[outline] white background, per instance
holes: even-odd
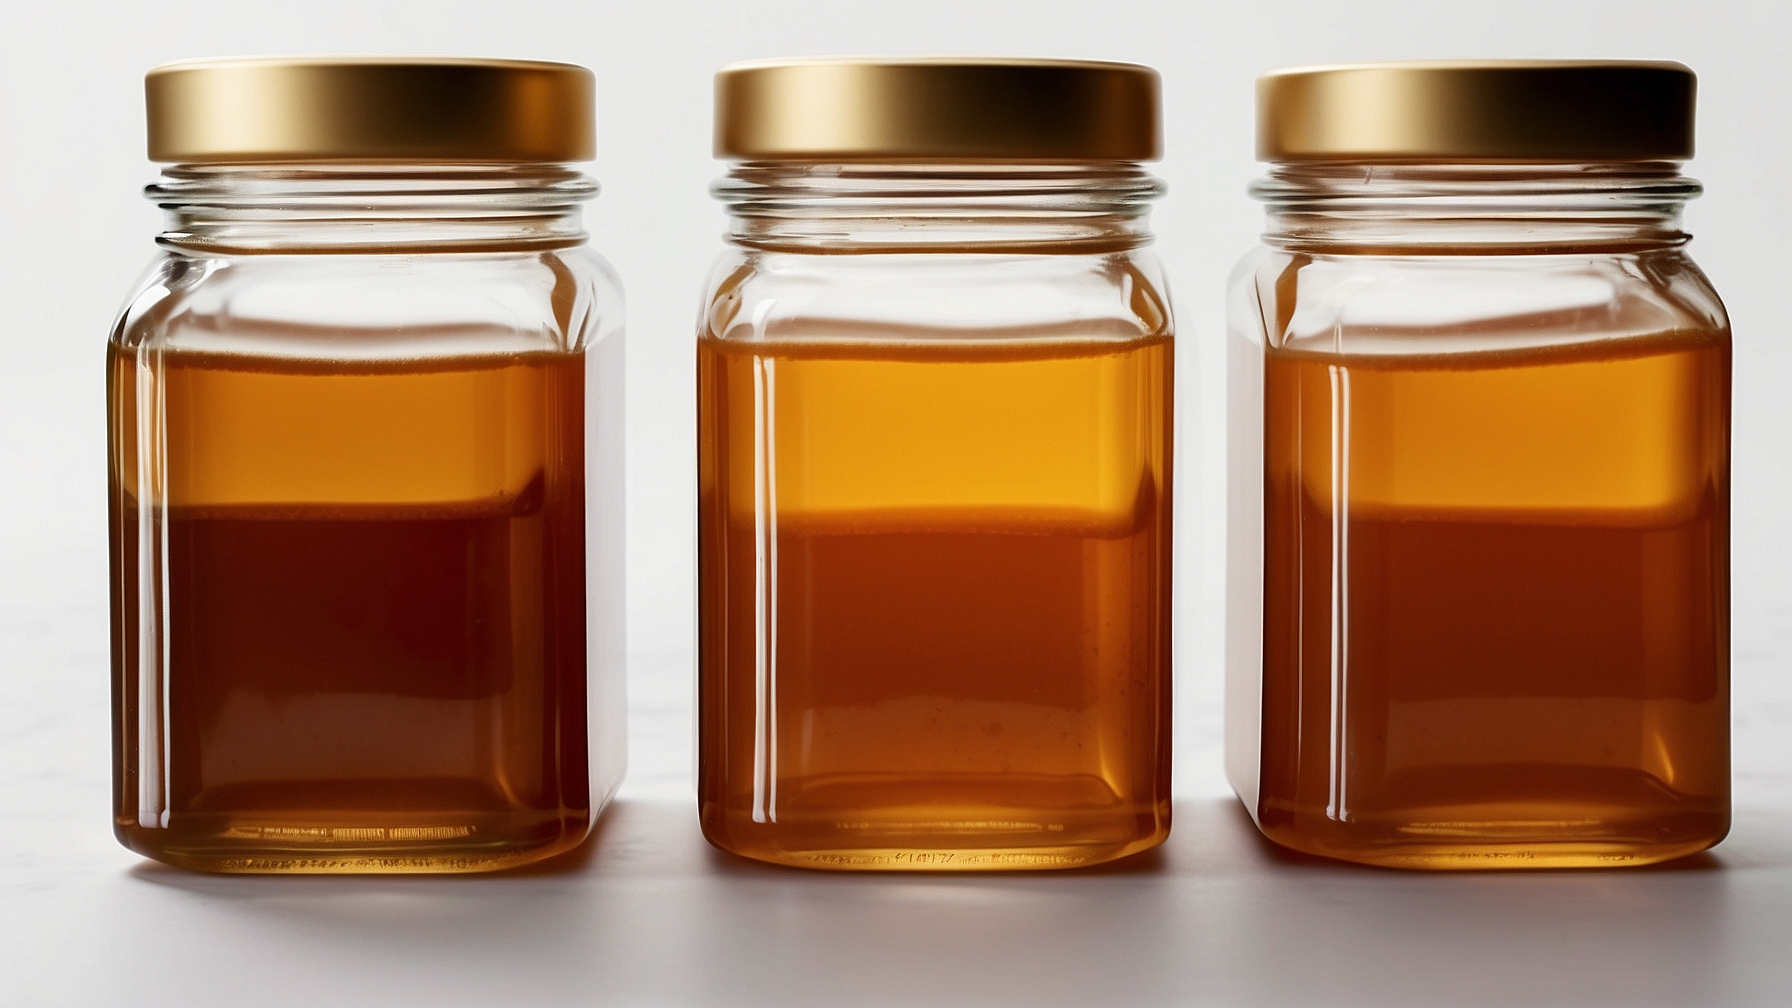
[[[420,0],[0,5],[0,168],[6,225],[0,271],[0,1005],[433,1004],[1780,1004],[1791,1002],[1792,844],[1792,470],[1792,348],[1786,345],[1791,258],[1792,4],[1653,0],[1158,2],[1115,0],[641,3]],[[102,347],[112,314],[149,256],[158,216],[137,194],[156,172],[143,158],[141,73],[163,60],[218,55],[351,51],[494,55],[574,60],[598,73],[600,198],[588,216],[595,245],[617,265],[629,293],[629,615],[633,727],[630,782],[595,843],[552,871],[487,879],[255,879],[199,877],[141,864],[109,838]],[[1250,201],[1252,77],[1273,64],[1444,57],[1678,58],[1700,73],[1698,176],[1709,190],[1687,213],[1693,251],[1731,307],[1736,341],[1734,629],[1737,829],[1715,854],[1663,871],[1441,877],[1362,870],[1275,856],[1224,800],[1218,749],[1222,425],[1218,359],[1224,277],[1258,232],[1260,209]],[[751,866],[708,852],[698,836],[689,792],[693,553],[693,324],[701,280],[719,247],[721,208],[708,198],[710,73],[745,57],[838,53],[1022,53],[1151,63],[1164,73],[1167,196],[1155,218],[1182,331],[1179,521],[1177,832],[1163,852],[1125,870],[1052,877],[821,876]]]

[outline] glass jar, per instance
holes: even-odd
[[[1728,510],[1730,334],[1722,303],[1685,251],[1679,212],[1700,189],[1676,165],[1691,155],[1693,74],[1680,64],[1505,62],[1364,65],[1275,71],[1260,81],[1261,157],[1275,163],[1254,193],[1269,205],[1265,242],[1236,271],[1229,304],[1241,419],[1261,408],[1261,455],[1244,439],[1233,441],[1236,486],[1262,488],[1262,502],[1233,498],[1238,520],[1261,514],[1262,582],[1235,584],[1235,600],[1262,600],[1261,638],[1232,640],[1228,772],[1265,835],[1302,852],[1411,869],[1634,866],[1694,853],[1720,841],[1728,827]],[[1235,543],[1259,533],[1235,524]]]
[[[828,869],[945,870],[1066,868],[1106,861],[1154,846],[1167,835],[1172,343],[1170,307],[1144,215],[1161,186],[1137,164],[1157,155],[1157,74],[1137,65],[1047,61],[827,59],[735,65],[718,75],[718,154],[737,163],[716,189],[731,211],[730,247],[712,273],[698,336],[700,512],[700,804],[704,834],[723,850],[781,864]],[[812,95],[835,95],[832,104],[797,104]]]
[[[566,164],[591,158],[592,75],[568,64],[452,59],[330,58],[201,61],[166,65],[148,74],[151,159],[174,163],[147,193],[169,213],[158,255],[114,327],[108,351],[117,835],[131,850],[182,867],[229,872],[463,872],[519,865],[577,846],[621,776],[621,299],[612,270],[585,245],[579,210],[596,186]]]

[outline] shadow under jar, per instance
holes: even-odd
[[[1410,869],[1636,866],[1693,853],[1719,842],[1728,826],[1728,512],[1730,332],[1721,302],[1686,253],[1678,214],[1699,187],[1676,170],[1691,151],[1692,73],[1675,63],[1384,64],[1273,72],[1262,81],[1262,156],[1277,163],[1254,191],[1270,208],[1265,244],[1234,275],[1230,323],[1242,360],[1262,362],[1262,664],[1233,655],[1229,774],[1266,836],[1296,850]]]
[[[718,153],[740,161],[716,190],[732,211],[731,247],[713,272],[699,335],[701,814],[705,835],[720,848],[760,860],[818,869],[957,870],[1068,868],[1110,860],[1157,845],[1168,831],[1171,321],[1144,214],[1160,185],[1135,162],[1156,156],[1156,74],[1139,66],[1038,61],[819,60],[725,68],[718,81]],[[859,93],[863,107],[791,120],[779,94]]]
[[[519,865],[577,846],[621,777],[621,506],[607,486],[620,484],[620,293],[606,263],[585,247],[578,209],[596,187],[562,163],[590,158],[591,74],[566,64],[337,58],[205,61],[160,67],[150,75],[152,158],[178,162],[148,194],[171,214],[160,254],[118,321],[109,348],[117,835],[132,850],[181,867],[230,872],[463,872]],[[417,103],[456,110],[423,118]]]

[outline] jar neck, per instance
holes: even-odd
[[[1267,203],[1266,243],[1293,250],[1348,254],[1549,254],[1632,251],[1679,246],[1690,238],[1679,228],[1683,204],[1701,192],[1698,182],[1680,175],[1673,162],[1640,163],[1435,165],[1354,163],[1277,164],[1251,188],[1252,194]]]
[[[598,192],[595,182],[564,165],[261,164],[257,165],[175,165],[164,170],[162,180],[144,191],[169,214],[167,227],[157,238],[161,245],[197,252],[247,254],[527,251],[569,247],[585,242],[580,205]]]
[[[926,164],[869,163],[747,162],[736,164],[711,190],[729,206],[731,243],[762,250],[840,254],[988,252],[1079,254],[1124,250],[1149,244],[1148,204],[1163,192],[1162,183],[1133,162],[1058,164],[984,163]]]

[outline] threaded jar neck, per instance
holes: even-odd
[[[1149,204],[1164,192],[1162,183],[1133,162],[1058,164],[988,163],[917,164],[742,162],[711,188],[728,206],[731,218],[730,242],[764,250],[825,253],[1018,252],[1049,254],[1080,254],[1137,248],[1153,240],[1148,228]]]
[[[1702,191],[1697,181],[1682,176],[1675,162],[1557,164],[1399,164],[1330,162],[1277,164],[1250,188],[1253,196],[1267,203],[1266,243],[1296,250],[1370,254],[1526,254],[1583,251],[1623,251],[1675,246],[1689,240],[1679,223],[1684,204]]]
[[[563,165],[259,164],[255,165],[175,165],[164,170],[161,181],[146,188],[145,195],[168,213],[168,226],[158,237],[159,244],[191,251],[233,254],[476,252],[564,248],[585,242],[580,206],[599,191],[595,181]]]

